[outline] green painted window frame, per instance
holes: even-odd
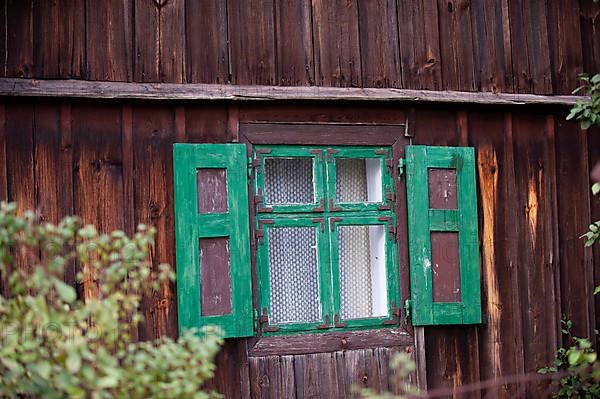
[[[261,231],[263,238],[257,247],[258,295],[259,314],[270,314],[270,288],[268,246],[270,229],[280,227],[300,227],[313,226],[318,229],[318,250],[321,314],[321,322],[309,323],[285,323],[268,326],[277,328],[275,332],[270,328],[261,332],[263,336],[344,331],[389,327],[399,327],[398,309],[400,302],[400,290],[397,255],[398,251],[394,233],[386,233],[386,268],[388,312],[385,317],[344,320],[340,318],[339,266],[337,259],[337,230],[340,225],[369,225],[378,224],[386,226],[389,231],[395,231],[396,219],[391,201],[386,194],[386,189],[392,193],[394,189],[389,159],[392,155],[390,147],[374,146],[272,146],[257,145],[253,147],[254,159],[259,159],[254,186],[255,193],[264,192],[264,163],[266,158],[281,157],[313,157],[316,203],[308,205],[279,206],[269,205],[272,209],[267,212],[257,212],[254,223],[255,231]],[[351,158],[355,159],[376,158],[381,159],[382,175],[382,195],[383,203],[356,203],[346,204],[333,202],[335,197],[335,160],[341,158]],[[315,210],[322,197],[325,207]],[[265,207],[264,199],[260,206]],[[382,209],[380,205],[389,205]]]
[[[450,147],[406,146],[406,155],[408,207],[408,223],[411,290],[413,305],[412,323],[416,326],[458,324],[482,324],[477,205],[475,165],[475,156],[473,147]],[[435,231],[440,232],[446,231],[458,232],[459,248],[461,302],[433,302],[433,294],[430,234]],[[454,210],[429,209],[429,193],[428,170],[433,168],[438,169],[452,169],[456,171],[457,181],[457,198],[458,208]]]
[[[254,336],[254,324],[252,306],[252,295],[250,257],[247,166],[246,168],[246,146],[242,144],[174,144],[173,150],[174,168],[177,293],[178,301],[178,322],[180,331],[191,328],[200,328],[210,325],[217,325],[222,329],[226,338]],[[202,316],[200,299],[202,290],[200,278],[199,239],[214,237],[227,237],[230,241],[230,261],[232,313],[225,315]],[[228,206],[227,212],[206,214],[199,214],[198,210],[197,169],[217,168],[226,170]]]

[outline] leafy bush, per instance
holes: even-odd
[[[15,204],[0,203],[0,274],[8,283],[8,292],[0,297],[0,397],[16,398],[26,396],[50,398],[207,398],[219,396],[201,391],[201,384],[214,374],[214,359],[222,339],[217,331],[186,332],[177,340],[164,338],[155,342],[131,342],[128,329],[136,327],[141,318],[138,312],[141,291],[157,287],[166,280],[175,278],[168,265],[161,265],[156,277],[151,272],[147,258],[148,248],[153,239],[154,230],[140,225],[132,239],[119,230],[109,234],[98,234],[94,226],[83,226],[77,217],[67,217],[57,225],[42,223],[32,211],[18,216]],[[92,288],[93,296],[79,299],[74,288],[63,282],[64,268],[75,263],[82,267],[77,280]]]
[[[597,361],[597,355],[588,339],[584,339],[576,337],[571,334],[572,322],[569,320],[561,320],[562,326],[562,333],[568,337],[569,347],[567,348],[562,347],[557,350],[553,366],[544,367],[537,371],[541,374],[552,373],[561,373],[562,375],[557,383],[557,389],[553,394],[553,398],[596,398],[600,397],[600,366]]]
[[[581,92],[590,97],[589,100],[578,100],[567,117],[567,120],[575,119],[580,122],[581,128],[585,130],[594,125],[600,125],[600,74],[596,74],[591,77],[585,74],[580,75],[580,79],[584,84],[574,91],[573,94]]]

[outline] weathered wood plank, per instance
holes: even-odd
[[[588,131],[587,138],[588,148],[589,170],[595,171],[592,181],[600,181],[600,176],[598,176],[598,170],[600,163],[600,128],[596,127]],[[593,249],[594,275],[594,286],[600,285],[600,245],[595,245]],[[600,195],[590,196],[591,217],[590,221],[596,221],[600,220]],[[598,317],[600,317],[600,295],[595,295],[594,298],[596,321],[598,324]]]
[[[220,105],[211,105],[203,104],[201,105],[189,105],[185,107],[185,123],[186,141],[193,143],[224,143],[230,141],[231,137],[227,133],[227,107]]]
[[[479,354],[481,379],[486,380],[512,375],[523,374],[523,345],[520,324],[520,306],[519,293],[516,289],[518,282],[514,269],[517,263],[517,254],[514,244],[519,240],[515,223],[517,207],[504,205],[515,203],[515,188],[511,124],[504,113],[493,113],[471,112],[469,116],[468,143],[476,148],[477,170],[479,193],[479,204],[482,280],[484,311],[486,315],[486,324],[479,327]],[[485,392],[491,397],[508,398],[518,397],[517,385],[501,385]]]
[[[369,87],[402,87],[401,61],[400,62],[396,0],[387,0],[376,2],[365,0],[358,0],[359,32],[362,79],[362,85]]]
[[[513,120],[514,158],[518,213],[514,222],[518,225],[519,242],[513,244],[518,254],[515,272],[518,276],[518,287],[520,292],[523,347],[525,372],[534,372],[545,365],[550,364],[553,358],[553,353],[558,343],[557,296],[555,281],[555,270],[559,267],[556,252],[553,229],[557,227],[553,214],[552,203],[555,199],[552,189],[553,177],[551,172],[554,168],[554,142],[552,138],[553,132],[548,129],[544,115],[526,114],[515,114]],[[547,382],[527,385],[528,395],[536,396],[546,388]]]
[[[386,101],[409,102],[496,105],[571,105],[578,101],[587,97],[567,95],[553,96],[522,94],[494,93],[479,93],[455,91],[438,91],[399,89],[312,87],[244,86],[201,84],[172,84],[102,82],[68,80],[32,80],[9,78],[0,78],[0,96],[87,98],[169,100],[218,100],[251,101],[262,100],[295,101],[299,100],[322,101],[342,100],[347,101]]]
[[[116,229],[124,229],[124,220],[123,209],[125,209],[123,182],[121,139],[121,108],[116,106],[103,106],[87,104],[73,104],[71,111],[72,123],[71,127],[73,144],[73,174],[74,207],[75,213],[82,218],[84,223],[94,224],[99,232],[110,232]],[[82,298],[96,297],[98,288],[93,275],[83,281],[82,292]]]
[[[36,208],[34,143],[34,130],[35,110],[33,106],[24,107],[24,104],[11,104],[6,106],[6,166],[8,194],[9,201],[16,202],[18,211],[22,215],[24,211],[32,210]],[[16,267],[29,273],[33,272],[35,265],[33,261],[36,257],[29,253],[25,247],[15,252],[15,263]]]
[[[173,181],[172,144],[175,139],[175,119],[173,109],[148,106],[139,107],[135,106],[133,110],[132,122],[133,148],[133,160],[137,174],[134,189],[134,217],[136,225],[142,223],[156,228],[155,242],[150,248],[150,257],[153,273],[158,273],[158,264],[165,263],[175,266],[175,257],[172,249],[175,245],[174,230]],[[166,335],[172,337],[177,336],[176,292],[174,283],[164,282],[159,291],[142,293],[142,312],[146,320],[140,325],[139,332],[141,340],[153,339]]]
[[[183,83],[187,80],[185,71],[186,57],[185,36],[186,32],[185,7],[185,0],[171,0],[163,4],[160,10],[159,18],[160,34],[159,46],[160,52],[160,82],[166,82]]]
[[[478,91],[480,86],[480,77],[478,73],[478,61],[477,49],[473,45],[473,35],[470,16],[471,10],[471,2],[464,0],[438,0],[440,43],[442,66],[443,88],[449,90]]]
[[[337,366],[335,353],[321,353],[317,354],[299,355],[294,357],[294,364],[296,395],[296,399],[315,398],[331,398],[344,397],[341,394],[345,388],[339,384],[341,378]]]
[[[228,43],[227,2],[222,0],[205,0],[201,1],[186,1],[186,40],[187,56],[186,63],[187,81],[191,83],[217,83],[221,84],[230,82],[229,58]]]
[[[596,328],[593,304],[593,270],[592,249],[584,247],[583,242],[579,237],[586,231],[591,220],[590,209],[590,203],[588,147],[586,137],[589,133],[579,130],[578,124],[564,121],[563,118],[555,118],[556,145],[558,149],[556,153],[558,226],[560,241],[560,272],[562,315],[573,322],[573,333],[579,337],[594,338],[593,329]],[[572,193],[578,193],[575,197]]]
[[[86,77],[91,80],[128,81],[133,80],[132,55],[132,0],[110,0],[101,2],[88,2],[86,10],[86,57]]]
[[[160,82],[160,34],[159,9],[154,1],[140,0],[134,0],[134,36],[133,45],[134,57],[133,80],[137,82]]]
[[[497,92],[513,92],[513,87],[511,41],[508,17],[508,0],[484,0],[471,3],[472,9],[472,21],[474,46],[477,50],[479,70],[478,71],[482,91]]]
[[[60,19],[61,23],[59,29],[60,33],[58,50],[59,66],[59,76],[63,78],[75,78],[86,77],[85,52],[86,48],[85,37],[85,31],[86,27],[85,20],[85,2],[81,2],[68,0],[58,0],[60,7]]]
[[[277,79],[276,84],[284,86],[292,86],[313,85],[315,81],[315,74],[313,53],[312,22],[312,11],[310,2],[303,1],[275,0],[275,11],[277,46]]]
[[[276,84],[277,74],[275,59],[276,51],[274,21],[274,5],[272,1],[234,0],[228,0],[228,25],[230,48],[231,81],[238,85],[269,85]]]
[[[548,29],[550,52],[552,66],[551,70],[552,74],[552,78],[553,92],[557,94],[570,94],[573,90],[579,86],[578,75],[583,72],[583,61],[582,38],[580,24],[580,10],[578,2],[553,1],[548,3]]]
[[[6,76],[21,77],[28,77],[32,76],[33,70],[33,13],[33,2],[20,0],[6,0],[5,6],[6,12],[6,24],[5,29],[7,46],[4,61],[4,72]]]
[[[251,389],[251,397],[254,398],[266,399],[271,398],[275,399],[284,398],[291,398],[295,397],[294,370],[294,358],[291,356],[269,356],[267,357],[250,357],[249,362]]]
[[[409,89],[420,89],[439,90],[442,86],[441,66],[442,62],[439,45],[439,28],[437,0],[425,0],[417,2],[412,2],[397,0],[399,36],[402,78],[402,87]]]
[[[362,76],[358,19],[358,14],[356,0],[316,0],[312,1],[315,74],[316,84],[320,86],[351,87],[358,87],[363,85]]]
[[[382,347],[405,346],[413,344],[413,338],[404,329],[383,329],[375,331],[371,330],[337,333],[327,333],[319,334],[319,339],[316,341],[314,336],[307,335],[271,337],[264,337],[255,342],[249,350],[250,356],[289,355],[297,355],[311,353],[318,353]]]
[[[205,383],[203,388],[207,390],[214,390],[222,394],[225,399],[249,399],[252,391],[250,386],[251,382],[249,372],[249,359],[246,354],[246,340],[242,339],[226,340],[215,360],[215,364],[216,368],[214,377]]]
[[[336,366],[338,374],[339,387],[337,387],[339,396],[347,398],[356,397],[360,397],[353,393],[353,386],[357,388],[369,388],[380,392],[387,389],[386,376],[382,377],[380,373],[381,369],[378,363],[378,359],[373,349],[360,349],[362,350],[345,351],[341,352],[339,351],[335,353]]]
[[[7,162],[6,141],[7,137],[6,124],[6,108],[4,103],[0,103],[0,201],[8,201],[8,189]],[[7,273],[0,272],[0,294],[7,298],[8,294],[8,282]]]
[[[34,35],[33,40],[33,76],[47,78],[55,78],[59,77],[59,52],[60,46],[56,45],[57,38],[60,43],[60,25],[62,21],[59,17],[61,12],[61,8],[58,1],[39,1],[34,3],[33,12],[33,31]]]
[[[591,74],[597,72],[600,68],[600,4],[594,4],[593,0],[580,0],[580,18],[581,38],[582,48],[586,51],[583,51],[583,70]]]
[[[532,2],[524,0],[509,1],[509,15],[512,49],[513,70],[516,93],[526,93],[547,94],[552,93],[552,83],[548,36],[546,2]]]

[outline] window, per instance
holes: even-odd
[[[397,253],[394,228],[395,220],[391,205],[393,186],[390,170],[391,148],[381,147],[255,146],[254,153],[256,177],[254,187],[256,208],[255,229],[258,238],[257,261],[258,266],[259,308],[266,326],[265,335],[318,330],[362,328],[397,324],[396,310],[399,303]]]
[[[268,145],[262,144],[175,144],[174,151],[178,316],[180,328],[199,327],[213,323],[223,328],[226,337],[260,336],[343,331],[395,327],[407,322],[417,325],[481,323],[481,309],[474,152],[472,148],[440,147],[378,145],[374,146]],[[399,277],[399,254],[406,253],[410,271],[406,279]],[[410,287],[410,293],[400,291],[400,285]],[[397,201],[400,186],[406,192]]]

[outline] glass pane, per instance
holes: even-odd
[[[230,247],[228,237],[222,237],[220,238],[201,238],[199,241],[199,246],[201,290],[201,313],[203,316],[232,314],[231,293]]]
[[[386,230],[383,225],[364,225],[360,226],[338,226],[339,261],[341,314],[342,319],[351,319],[386,316],[388,312],[387,307],[386,257],[385,252]]]
[[[197,185],[198,207],[198,211],[200,214],[211,213],[220,213],[227,212],[228,208],[227,187],[227,178],[226,169],[197,169]]]
[[[278,227],[268,229],[268,243],[270,274],[270,301],[271,305],[270,322],[273,324],[299,322],[313,322],[321,320],[321,308],[319,294],[317,244],[317,235],[316,228],[310,227]]]
[[[271,205],[284,204],[311,204],[315,203],[313,176],[313,158],[265,158],[264,188],[265,204]]]
[[[336,176],[336,199],[338,203],[364,203],[368,202],[375,203],[382,203],[382,176],[381,159],[377,158],[351,159],[353,158],[340,158],[335,160]]]

